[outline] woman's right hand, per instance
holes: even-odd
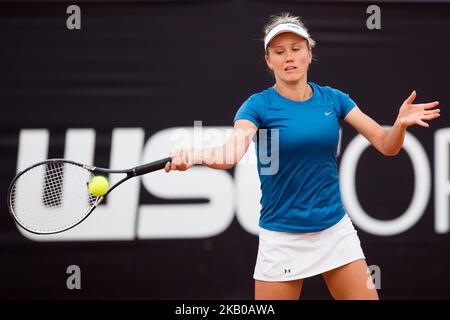
[[[165,166],[164,170],[169,173],[172,169],[173,170],[185,171],[192,167],[194,164],[192,160],[193,158],[193,154],[192,150],[189,150],[182,149],[178,150],[173,150],[170,155],[172,159],[172,161],[167,163]]]

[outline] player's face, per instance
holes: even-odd
[[[274,72],[276,80],[288,83],[296,83],[306,76],[309,64],[311,63],[312,56],[312,52],[309,48],[306,40],[293,33],[283,33],[276,36],[269,45],[266,57],[266,63]]]

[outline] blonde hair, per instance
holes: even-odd
[[[300,18],[300,17],[292,15],[288,12],[282,12],[282,13],[275,15],[270,16],[269,18],[270,20],[265,24],[264,29],[264,37],[266,37],[272,29],[278,25],[286,23],[290,23],[298,25],[308,32],[309,35],[309,33],[307,29],[304,24]],[[316,44],[316,43],[310,36],[307,40],[308,45],[309,49],[314,48]]]

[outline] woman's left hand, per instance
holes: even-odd
[[[425,127],[429,127],[428,123],[424,122],[424,120],[432,120],[440,116],[440,109],[433,109],[439,104],[438,100],[430,103],[412,104],[416,96],[416,91],[414,90],[408,98],[404,102],[400,108],[399,113],[397,120],[402,126],[408,127],[414,125],[419,125]]]

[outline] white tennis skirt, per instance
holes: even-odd
[[[266,281],[287,281],[306,278],[320,274],[344,265],[359,259],[365,259],[358,236],[349,216],[346,214],[339,222],[325,230],[317,232],[305,233],[293,233],[273,231],[259,227],[259,245],[257,259],[254,274],[254,279]]]

